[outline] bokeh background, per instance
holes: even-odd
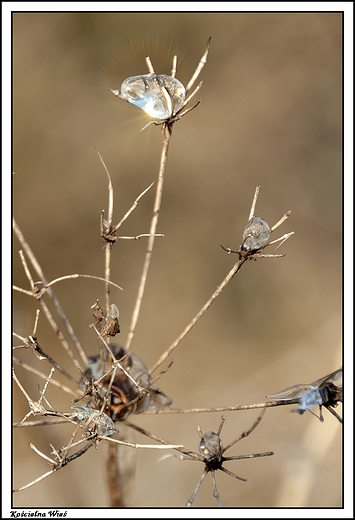
[[[272,225],[290,208],[293,214],[274,236],[295,230],[295,235],[280,248],[288,256],[246,264],[174,353],[175,364],[158,383],[180,408],[259,403],[265,401],[265,395],[295,383],[309,383],[341,367],[342,360],[342,135],[341,130],[342,22],[340,13],[15,13],[13,19],[13,204],[15,217],[49,280],[72,273],[103,275],[103,252],[99,226],[100,212],[107,207],[107,177],[94,147],[101,151],[114,183],[114,219],[117,223],[136,198],[157,177],[162,139],[161,128],[152,126],[140,133],[147,120],[142,111],[114,97],[108,88],[118,88],[126,77],[146,73],[145,56],[149,55],[157,72],[169,74],[174,53],[179,55],[177,77],[186,85],[205,49],[207,38],[213,36],[208,61],[200,77],[204,80],[199,107],[174,126],[158,232],[165,234],[156,242],[133,350],[150,367],[205,303],[237,259],[221,250],[220,244],[238,249],[257,183],[262,186],[256,212]],[[323,424],[308,412],[301,417],[284,407],[268,410],[258,429],[230,450],[229,455],[274,450],[274,457],[226,463],[226,467],[248,480],[245,484],[219,472],[216,480],[224,507],[338,507],[342,505],[341,426],[325,409]],[[81,507],[108,507],[104,463],[107,446],[101,445],[50,478],[14,496],[14,506]],[[128,506],[185,506],[202,472],[202,464],[169,458],[158,462],[162,452],[141,450],[131,462],[135,470],[127,496]],[[138,288],[146,245],[146,240],[118,242],[113,251],[112,279],[125,289],[112,292],[112,300],[120,307],[121,343],[125,341]],[[57,284],[56,293],[88,356],[97,353],[97,340],[89,324],[93,321],[90,308],[97,298],[104,302],[103,283],[81,278]],[[64,446],[69,435],[64,426],[14,430],[14,486],[18,487],[47,471],[49,466],[29,449],[30,441],[49,455],[49,444]],[[221,413],[133,417],[134,422],[160,436],[197,452],[199,440],[196,428],[217,430]],[[25,295],[14,293],[14,330],[23,337],[32,333],[36,303]],[[148,232],[154,197],[153,187],[121,229],[123,236]],[[258,411],[228,412],[222,435],[226,445],[254,423]],[[75,374],[42,314],[38,334],[41,345]],[[194,505],[215,507],[210,476],[206,477]],[[17,367],[16,372],[33,399],[38,397],[38,379]],[[19,244],[14,238],[14,283],[29,288],[18,257]],[[70,411],[70,397],[49,388],[48,397],[53,407]],[[24,397],[14,388],[14,420],[20,420],[29,411]],[[142,436],[130,434],[133,442],[151,442]]]

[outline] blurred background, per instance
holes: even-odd
[[[145,57],[149,55],[157,73],[170,73],[173,55],[178,54],[177,78],[186,86],[204,51],[208,36],[213,36],[207,63],[202,73],[201,105],[173,127],[158,233],[166,235],[156,240],[148,281],[132,350],[150,367],[160,357],[205,303],[237,259],[224,253],[219,244],[238,250],[257,183],[262,186],[255,213],[274,225],[289,208],[292,216],[275,233],[275,238],[293,230],[296,234],[278,250],[288,255],[280,259],[263,259],[247,264],[173,353],[174,365],[158,383],[179,408],[223,406],[264,402],[265,396],[295,383],[309,383],[341,367],[342,361],[342,138],[341,128],[342,22],[340,13],[134,13],[15,13],[13,20],[13,198],[14,216],[49,280],[72,273],[103,275],[104,260],[100,230],[100,212],[107,209],[107,177],[94,147],[101,153],[112,176],[114,188],[114,222],[118,222],[138,195],[157,178],[162,140],[161,127],[151,126],[140,133],[147,119],[143,111],[116,98],[108,88],[118,89],[126,77],[147,73]],[[226,456],[274,450],[274,457],[225,463],[227,468],[249,481],[245,484],[218,471],[217,484],[224,507],[340,507],[342,503],[341,426],[325,409],[323,424],[308,412],[300,416],[283,407],[269,410],[253,434],[233,447]],[[108,507],[105,477],[106,447],[102,442],[97,450],[93,450],[53,476],[14,497],[15,507]],[[185,506],[203,471],[202,464],[169,458],[159,462],[161,451],[126,449],[134,469],[126,504],[141,507]],[[99,298],[104,303],[104,284],[87,278],[58,283],[54,289],[87,355],[98,353],[90,306]],[[112,292],[112,301],[120,308],[121,344],[126,339],[144,260],[146,240],[134,241],[118,241],[113,250],[112,280],[125,290]],[[31,451],[29,441],[49,455],[51,443],[58,448],[69,442],[66,426],[14,430],[14,486],[19,487],[49,470],[45,462]],[[199,438],[196,428],[217,431],[221,413],[184,415],[136,416],[131,420],[155,434],[198,452]],[[151,189],[121,229],[122,236],[148,233],[155,190]],[[23,336],[31,335],[37,303],[23,294],[14,293],[14,331]],[[229,412],[221,436],[226,445],[254,423],[258,411]],[[42,347],[76,375],[42,314],[37,332]],[[211,477],[207,476],[193,505],[215,507]],[[19,367],[15,370],[33,400],[38,398],[38,379]],[[47,397],[54,408],[70,412],[70,397],[49,387]],[[29,289],[18,254],[20,245],[14,238],[14,284]],[[28,411],[26,399],[14,388],[14,420],[21,420]],[[132,442],[150,443],[149,439],[129,432]],[[42,371],[49,373],[49,365],[37,362]],[[21,359],[33,361],[25,351]]]

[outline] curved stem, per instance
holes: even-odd
[[[73,329],[66,316],[53,290],[50,287],[47,292],[52,300],[59,315],[65,323],[68,332],[76,348],[78,354],[84,366],[87,366],[88,361],[85,353],[78,339],[75,334]],[[33,267],[43,284],[46,285],[47,281],[40,265],[28,244],[22,232],[14,219],[13,220],[13,229],[17,237],[28,257]],[[80,366],[77,361],[74,361],[73,353],[70,350],[69,346],[64,340],[63,336],[58,327],[56,327],[55,330],[57,335],[60,339],[63,346],[70,356],[80,372]],[[44,302],[42,298],[40,302]]]

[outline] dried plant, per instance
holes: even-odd
[[[120,508],[127,505],[124,488],[125,475],[122,466],[122,449],[153,449],[174,450],[180,453],[181,460],[197,460],[204,464],[204,472],[186,505],[191,507],[206,475],[212,474],[213,494],[219,507],[223,505],[217,487],[215,473],[219,470],[236,479],[246,480],[224,467],[226,461],[272,456],[274,451],[225,457],[225,452],[240,440],[249,436],[261,422],[265,409],[296,404],[301,414],[315,406],[324,406],[340,420],[333,408],[342,398],[341,369],[308,385],[297,385],[267,396],[267,402],[190,408],[172,408],[173,400],[157,384],[164,386],[164,376],[172,366],[171,355],[244,265],[252,260],[285,257],[286,253],[275,253],[294,233],[289,232],[274,240],[270,240],[272,233],[289,218],[291,211],[287,211],[275,225],[270,226],[265,219],[254,215],[261,186],[256,187],[248,220],[238,250],[220,246],[229,254],[237,254],[237,261],[199,311],[150,368],[131,349],[138,323],[156,237],[163,240],[164,235],[157,233],[169,147],[173,126],[200,103],[200,98],[192,107],[187,108],[188,103],[201,87],[202,82],[192,89],[207,61],[211,39],[209,38],[203,55],[186,87],[176,78],[177,60],[175,55],[170,75],[156,73],[149,57],[145,59],[150,72],[125,79],[120,90],[111,90],[117,97],[144,110],[151,119],[142,130],[151,125],[160,125],[163,137],[159,170],[155,187],[155,197],[149,231],[133,236],[118,235],[120,229],[153,185],[151,184],[141,192],[118,223],[114,225],[114,191],[110,173],[99,151],[98,155],[108,178],[108,209],[100,214],[100,230],[104,251],[104,277],[88,274],[72,274],[48,281],[39,262],[32,251],[19,226],[14,221],[14,233],[21,246],[19,254],[30,288],[14,286],[15,290],[34,299],[41,309],[36,311],[33,328],[24,337],[15,331],[13,380],[27,401],[29,410],[20,421],[14,424],[15,428],[63,425],[70,427],[69,433],[61,434],[61,448],[57,440],[49,445],[45,454],[33,442],[30,446],[35,457],[41,457],[52,468],[39,476],[33,475],[32,480],[24,482],[21,475],[15,474],[15,492],[20,492],[39,483],[83,456],[93,447],[99,451],[105,442],[108,448],[106,470],[109,505]],[[171,442],[126,419],[138,415],[214,413],[261,409],[261,413],[253,426],[224,448],[220,436],[225,417],[223,416],[217,432],[198,430],[201,439],[198,453],[186,449],[183,429],[176,434],[177,442]],[[117,296],[122,287],[111,279],[112,257],[117,240],[148,240],[144,263],[125,345],[121,346],[115,341],[123,326]],[[93,340],[98,342],[98,354],[89,356],[77,336],[54,292],[53,286],[66,280],[81,278],[100,281],[105,286],[105,302],[101,305],[99,297],[88,305],[95,320],[90,324]],[[43,314],[68,357],[69,365],[57,360],[57,349],[42,342],[39,330]],[[42,389],[38,385],[38,394],[31,397],[20,374],[23,369],[36,380],[44,381]],[[66,408],[58,410],[56,404],[47,395],[49,388],[56,386],[65,397]],[[135,431],[153,440],[154,444],[132,443],[126,439],[126,431]],[[268,253],[264,249],[276,244],[277,248]],[[276,452],[278,446],[270,446]],[[23,351],[27,357],[21,358]]]
[[[204,471],[195,489],[187,503],[186,506],[191,507],[203,481],[208,473],[211,472],[213,487],[213,495],[216,499],[218,507],[222,507],[219,493],[217,489],[215,471],[220,470],[228,475],[247,483],[247,479],[238,476],[223,466],[224,461],[249,459],[274,455],[274,452],[269,452],[239,455],[227,457],[223,454],[230,448],[242,439],[247,437],[253,432],[260,422],[265,412],[265,408],[250,429],[244,432],[235,440],[228,444],[228,446],[224,447],[220,436],[223,425],[226,419],[225,415],[222,418],[217,433],[209,431],[203,434],[200,425],[197,429],[201,439],[199,446],[199,453],[189,451],[182,448],[175,448],[183,454],[177,457],[181,460],[195,460],[203,462],[205,466]],[[150,436],[146,431],[146,435]]]

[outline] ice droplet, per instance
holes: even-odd
[[[244,230],[243,237],[242,249],[250,251],[254,251],[259,249],[267,245],[270,238],[271,230],[268,224],[265,220],[260,217],[252,217],[249,221]]]
[[[71,418],[80,424],[81,427],[85,428],[89,431],[97,431],[98,435],[109,436],[114,434],[118,432],[118,431],[114,423],[109,416],[104,413],[100,413],[100,411],[92,409],[86,406],[72,406],[73,413]]]
[[[119,97],[143,110],[153,118],[161,120],[167,119],[176,114],[182,106],[185,98],[185,89],[181,82],[175,78],[164,74],[149,73],[144,75],[132,76],[123,81]]]

